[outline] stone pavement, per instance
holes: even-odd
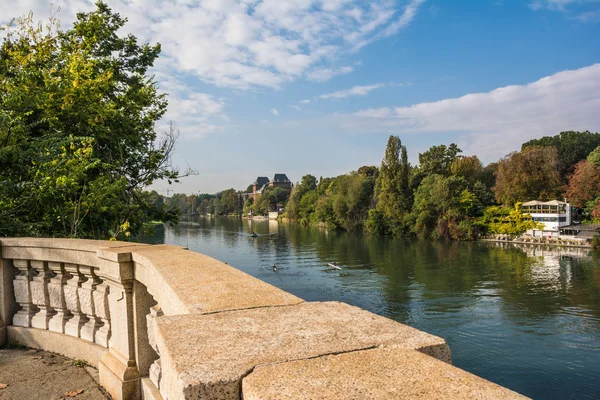
[[[73,365],[75,361],[59,355],[37,350],[0,349],[0,400],[50,400],[63,399],[86,400],[104,400],[109,399],[97,382],[97,369]],[[70,397],[65,394],[70,393],[75,396]]]

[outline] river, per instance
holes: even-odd
[[[342,301],[444,338],[452,349],[454,365],[530,397],[538,399],[600,399],[600,253],[579,249],[516,246],[509,244],[432,242],[376,237],[357,233],[335,232],[273,221],[253,221],[228,218],[217,219],[200,218],[172,227],[160,227],[154,236],[145,238],[146,242],[180,245],[223,261],[260,279],[309,301]],[[328,268],[327,263],[336,261],[343,270]],[[253,231],[260,235],[256,239],[248,235]],[[276,262],[277,272],[271,268]]]

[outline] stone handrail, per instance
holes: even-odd
[[[9,238],[0,240],[0,344],[17,343],[85,360],[99,369],[100,384],[116,399],[310,399],[427,397],[466,398],[521,398],[517,394],[452,366],[449,347],[444,340],[366,311],[339,302],[309,303],[214,259],[176,246],[65,239]]]

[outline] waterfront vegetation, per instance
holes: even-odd
[[[179,194],[164,200],[190,214],[232,215],[264,215],[278,204],[284,204],[286,219],[305,225],[318,225],[348,231],[364,231],[379,235],[408,236],[433,239],[475,240],[483,235],[494,234],[517,236],[540,225],[521,212],[521,202],[533,200],[567,199],[582,211],[582,219],[592,222],[600,217],[600,133],[570,131],[524,143],[521,151],[512,153],[493,163],[484,166],[476,155],[466,156],[456,144],[434,146],[418,156],[419,162],[415,167],[409,163],[407,149],[396,136],[390,136],[381,166],[363,166],[352,172],[332,178],[318,178],[307,174],[288,192],[280,188],[269,188],[255,200],[250,197],[243,203],[244,192],[230,189],[214,195],[189,196]]]

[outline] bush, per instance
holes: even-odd
[[[599,250],[600,248],[600,237],[598,234],[594,234],[592,238],[592,248],[596,250]]]

